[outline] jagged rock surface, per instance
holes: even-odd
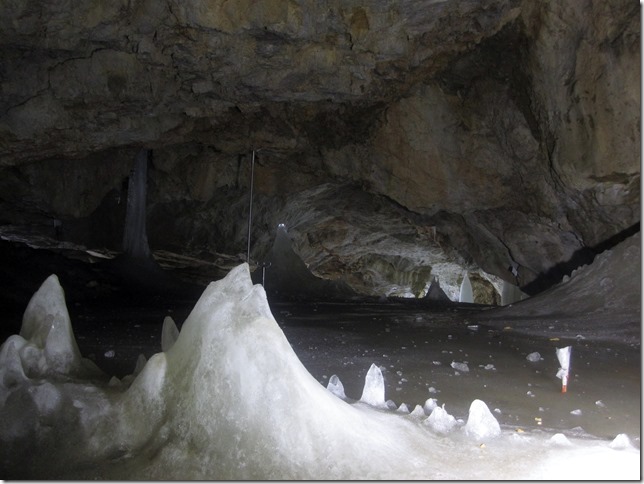
[[[193,1],[84,2],[72,8],[65,2],[24,1],[0,5],[0,52],[4,60],[0,76],[0,221],[51,232],[53,219],[62,220],[61,237],[98,247],[118,248],[121,239],[128,172],[141,145],[154,151],[149,173],[148,236],[151,246],[188,254],[245,253],[251,149],[261,149],[256,167],[252,258],[259,260],[271,248],[276,225],[287,219],[296,250],[316,275],[345,282],[369,294],[418,293],[437,274],[447,292],[465,270],[485,276],[479,293],[491,284],[500,292],[500,278],[534,292],[560,280],[565,271],[554,269],[639,222],[640,144],[640,41],[639,6],[630,1],[592,2],[493,0],[482,2],[365,2]],[[337,190],[346,203],[316,207],[316,194],[350,181],[353,191]],[[396,223],[380,212],[406,212]],[[440,260],[456,267],[441,270]]]

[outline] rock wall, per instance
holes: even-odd
[[[135,154],[142,146],[154,151],[149,173],[148,236],[151,247],[207,256],[212,253],[245,254],[251,150],[259,149],[256,167],[252,259],[260,260],[271,248],[277,224],[286,221],[297,251],[316,276],[342,280],[361,292],[421,294],[434,274],[449,291],[467,269],[500,291],[500,278],[533,293],[551,285],[614,237],[640,223],[640,27],[638,6],[626,0],[605,3],[589,1],[371,2],[263,1],[176,1],[86,2],[71,9],[67,3],[23,0],[0,5],[0,93],[0,221],[51,231],[52,219],[63,220],[63,236],[89,245],[117,248],[121,238],[125,189]]]

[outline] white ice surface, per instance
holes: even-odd
[[[466,273],[460,287],[459,302],[472,303],[474,302],[472,286],[468,274]]]
[[[483,446],[465,432],[468,427],[437,406],[429,417],[422,418],[357,402],[353,405],[340,399],[314,379],[302,365],[271,314],[262,287],[251,282],[247,264],[241,264],[224,279],[210,284],[191,312],[174,344],[166,351],[152,356],[129,384],[99,374],[79,356],[64,307],[64,296],[57,280],[47,279],[28,307],[22,336],[13,335],[0,348],[0,469],[4,478],[127,479],[201,479],[220,480],[243,479],[388,479],[640,479],[640,452],[620,439],[612,442],[569,437],[570,446],[559,445],[545,432],[517,434],[514,429],[503,430]],[[385,402],[375,369],[372,401]]]

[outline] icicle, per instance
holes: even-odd
[[[124,253],[132,257],[142,259],[147,259],[151,258],[151,254],[148,243],[146,229],[146,201],[148,150],[141,149],[136,158],[134,166],[129,179],[126,218],[123,242],[123,249]]]

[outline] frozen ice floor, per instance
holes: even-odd
[[[638,347],[603,348],[581,340],[572,343],[571,377],[566,395],[560,392],[555,348],[570,342],[530,339],[477,325],[471,313],[432,312],[374,305],[275,305],[270,309],[261,286],[252,286],[245,264],[208,287],[194,308],[176,309],[171,316],[180,323],[187,316],[176,341],[160,352],[164,310],[160,308],[156,324],[149,323],[150,312],[109,312],[99,315],[75,313],[81,324],[69,320],[54,283],[40,295],[26,328],[0,351],[2,379],[1,426],[3,476],[11,478],[151,479],[518,479],[640,478],[639,426],[640,382]],[[362,395],[366,372],[371,366],[374,385],[368,400],[377,405],[380,393],[379,373],[383,375],[385,397],[397,407],[405,403],[411,414],[355,402]],[[330,376],[341,378],[349,404],[326,389]],[[107,374],[100,377],[81,356],[94,360]],[[149,360],[133,368],[140,352]],[[486,422],[480,429],[474,414]],[[426,404],[431,397],[438,408]],[[111,317],[126,318],[116,324]]]
[[[274,305],[274,314],[298,356],[312,375],[325,386],[333,373],[339,377],[349,398],[359,399],[365,375],[372,362],[382,367],[386,385],[386,397],[398,404],[405,402],[410,409],[431,397],[446,405],[446,410],[458,417],[466,417],[470,402],[476,398],[484,400],[502,425],[526,431],[552,431],[609,438],[625,432],[639,445],[640,437],[641,380],[639,347],[620,345],[608,346],[580,339],[553,341],[485,327],[476,323],[476,313],[450,310],[432,312],[394,306],[317,304],[312,305]],[[566,394],[561,394],[561,380],[555,376],[559,367],[555,348],[572,345],[571,377]],[[450,365],[466,362],[469,372],[458,371]],[[540,353],[540,360],[532,363],[526,357],[533,352]]]

